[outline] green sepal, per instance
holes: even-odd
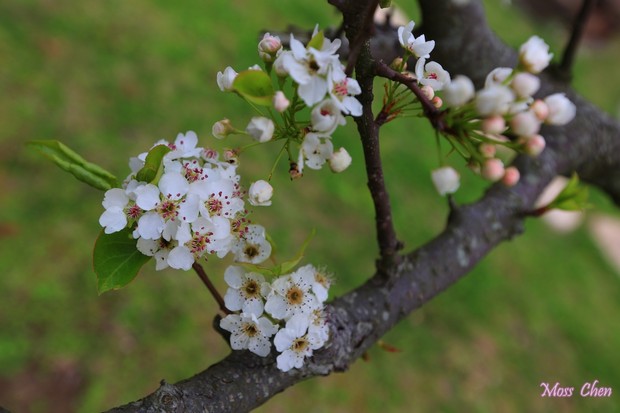
[[[391,0],[379,0],[379,5],[381,9],[387,8],[391,6]]]
[[[265,106],[270,106],[273,104],[274,88],[270,76],[265,72],[258,70],[247,70],[239,73],[236,77],[233,83],[233,89],[248,101],[255,104]]]
[[[107,291],[119,289],[125,286],[133,280],[137,275],[142,266],[153,257],[143,255],[136,247],[136,240],[131,236],[132,231],[129,227],[122,230],[122,231],[110,234],[106,234],[102,230],[96,241],[93,253],[93,267],[97,277],[97,285],[98,293],[101,294]]]
[[[591,206],[588,202],[588,187],[581,185],[577,174],[574,173],[566,186],[546,208],[548,210],[553,209],[557,209],[569,211],[580,211],[588,208]]]
[[[308,43],[306,49],[307,47],[307,49],[311,47],[317,50],[321,50],[323,46],[324,40],[324,34],[322,30],[316,33]]]
[[[136,173],[136,181],[151,183],[159,179],[163,171],[162,164],[163,157],[169,152],[171,151],[171,148],[164,144],[158,145],[152,148],[148,153],[145,160],[145,165]]]
[[[33,140],[26,144],[36,149],[62,169],[70,173],[79,180],[95,188],[105,191],[118,186],[117,178],[112,174],[98,165],[87,161],[74,151],[59,141],[55,140]]]

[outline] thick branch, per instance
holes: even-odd
[[[327,307],[331,329],[331,338],[326,348],[316,352],[314,357],[300,370],[284,373],[276,369],[274,354],[263,359],[248,352],[235,352],[198,375],[173,385],[164,384],[155,393],[140,401],[110,411],[115,412],[244,412],[260,405],[276,394],[304,379],[346,369],[380,337],[401,319],[467,274],[486,254],[500,243],[522,232],[523,213],[532,209],[535,200],[547,183],[557,174],[577,170],[581,177],[600,186],[620,205],[620,125],[568,89],[559,85],[547,76],[543,76],[544,87],[541,93],[545,95],[553,91],[565,91],[578,107],[577,119],[565,127],[548,127],[543,131],[549,146],[539,158],[519,157],[515,163],[523,177],[514,188],[493,185],[478,203],[453,209],[445,230],[437,237],[390,268],[389,277],[377,274],[362,286],[337,299]],[[450,0],[420,0],[428,37],[437,41],[437,51],[433,56],[454,74],[466,74],[480,85],[491,68],[516,63],[516,52],[501,43],[486,26],[481,3],[473,0],[463,7]],[[332,0],[346,16],[365,4],[357,1]],[[359,132],[374,134],[372,117],[358,123]]]

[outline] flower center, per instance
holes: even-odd
[[[242,327],[242,330],[247,336],[252,337],[258,334],[258,329],[257,329],[255,324],[253,323],[244,323]]]
[[[127,216],[133,219],[138,219],[142,214],[142,209],[136,205],[134,204],[133,206],[129,207],[126,211]]]
[[[347,96],[348,93],[347,88],[347,81],[345,78],[345,80],[335,85],[333,89],[333,92],[336,96],[341,97]]]
[[[243,290],[246,296],[247,297],[251,298],[256,297],[258,297],[260,289],[260,287],[256,281],[254,280],[247,280],[247,281],[243,286]]]
[[[206,206],[208,210],[211,215],[218,215],[222,212],[223,205],[220,199],[215,197],[215,194],[212,194],[208,200],[206,202]]]
[[[212,235],[210,233],[202,235],[200,234],[195,234],[191,241],[189,243],[189,247],[190,251],[194,254],[198,254],[203,252],[206,250],[207,246],[210,242],[208,235]]]
[[[174,201],[170,200],[165,200],[160,204],[159,208],[159,214],[166,220],[174,220],[178,216],[177,205]]]
[[[188,182],[191,183],[204,179],[203,174],[203,169],[198,165],[196,161],[193,161],[191,165],[189,162],[184,164],[184,175]]]
[[[308,346],[308,342],[305,336],[301,337],[294,340],[292,346],[291,346],[294,351],[299,352],[303,352]]]
[[[252,244],[248,244],[245,248],[244,250],[244,254],[249,258],[251,259],[259,255],[259,250],[256,245]]]
[[[294,305],[298,305],[302,303],[303,301],[304,293],[299,287],[295,286],[294,286],[288,290],[286,296],[287,299],[290,304]]]

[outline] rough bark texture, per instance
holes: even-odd
[[[284,373],[276,368],[274,354],[264,359],[247,352],[233,352],[223,360],[193,377],[174,384],[163,383],[156,392],[139,401],[110,410],[111,412],[245,412],[257,407],[276,394],[304,379],[345,370],[398,321],[467,274],[479,260],[500,243],[521,233],[523,229],[523,213],[532,209],[535,200],[547,183],[557,174],[568,174],[575,169],[583,179],[601,187],[620,206],[620,125],[562,84],[555,82],[549,75],[543,75],[542,95],[558,91],[565,92],[578,107],[576,119],[566,127],[547,127],[542,132],[547,139],[548,149],[538,158],[521,157],[515,160],[523,179],[514,187],[492,186],[480,201],[474,204],[454,208],[442,233],[421,248],[402,257],[383,269],[384,275],[377,274],[360,287],[333,301],[328,307],[331,337],[327,347],[319,351],[302,369]],[[481,2],[474,0],[460,7],[450,0],[420,0],[424,21],[424,32],[428,38],[436,40],[436,48],[432,56],[454,75],[467,74],[479,86],[490,69],[499,66],[515,65],[517,53],[502,43],[487,27]],[[355,23],[369,1],[331,0],[345,15],[345,30],[350,40],[357,37]],[[366,59],[366,50],[362,47],[359,59]],[[360,60],[358,69],[368,63]]]

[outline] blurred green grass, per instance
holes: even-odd
[[[204,145],[218,145],[210,137],[211,123],[225,116],[242,126],[252,114],[236,97],[220,93],[215,84],[215,73],[229,64],[239,69],[257,63],[256,42],[260,29],[282,30],[291,23],[304,27],[338,25],[337,14],[324,3],[281,1],[186,1],[181,5],[160,0],[81,2],[38,0],[11,0],[0,3],[0,84],[4,95],[0,102],[0,261],[3,297],[0,304],[0,405],[11,410],[37,412],[99,411],[137,399],[156,388],[161,377],[173,382],[190,376],[226,355],[227,347],[210,328],[216,306],[192,273],[157,272],[149,265],[128,288],[98,297],[90,258],[98,227],[102,194],[84,186],[23,147],[28,139],[59,139],[123,177],[127,171],[127,159],[159,139],[173,139],[178,132],[195,129]],[[620,411],[618,396],[598,400],[575,397],[566,400],[541,398],[541,381],[578,387],[597,378],[601,385],[620,389],[620,330],[620,279],[596,248],[585,229],[560,238],[540,222],[528,221],[526,234],[492,252],[468,277],[399,324],[384,340],[401,350],[400,354],[371,349],[368,362],[357,361],[348,373],[307,381],[273,398],[259,412],[401,412],[405,411],[540,412]],[[310,171],[301,181],[290,182],[283,172],[275,178],[276,197],[272,208],[255,210],[255,220],[269,224],[281,258],[291,256],[314,227],[318,233],[308,250],[308,261],[326,265],[338,278],[332,294],[336,296],[363,282],[371,274],[376,253],[372,206],[366,190],[361,150],[352,121],[334,136],[335,145],[345,146],[355,160],[350,169],[341,175]],[[432,136],[425,122],[406,119],[386,125],[382,134],[382,149],[397,228],[408,250],[421,245],[442,229],[448,212],[444,201],[435,195],[427,171],[435,166]],[[577,64],[576,88],[604,109],[615,114],[619,102],[620,80],[609,76],[617,66],[619,45],[617,40],[605,50],[584,52]],[[493,25],[507,42],[517,45],[535,32],[543,35],[558,54],[565,35],[557,25],[532,23],[512,9],[490,0],[486,2]],[[241,171],[249,177],[266,177],[276,156],[267,144],[242,163]],[[473,201],[485,186],[465,172],[457,201]],[[226,263],[209,262],[206,267],[223,290],[220,274]],[[619,216],[604,196],[594,192],[596,207]],[[414,0],[399,2],[416,19]]]

